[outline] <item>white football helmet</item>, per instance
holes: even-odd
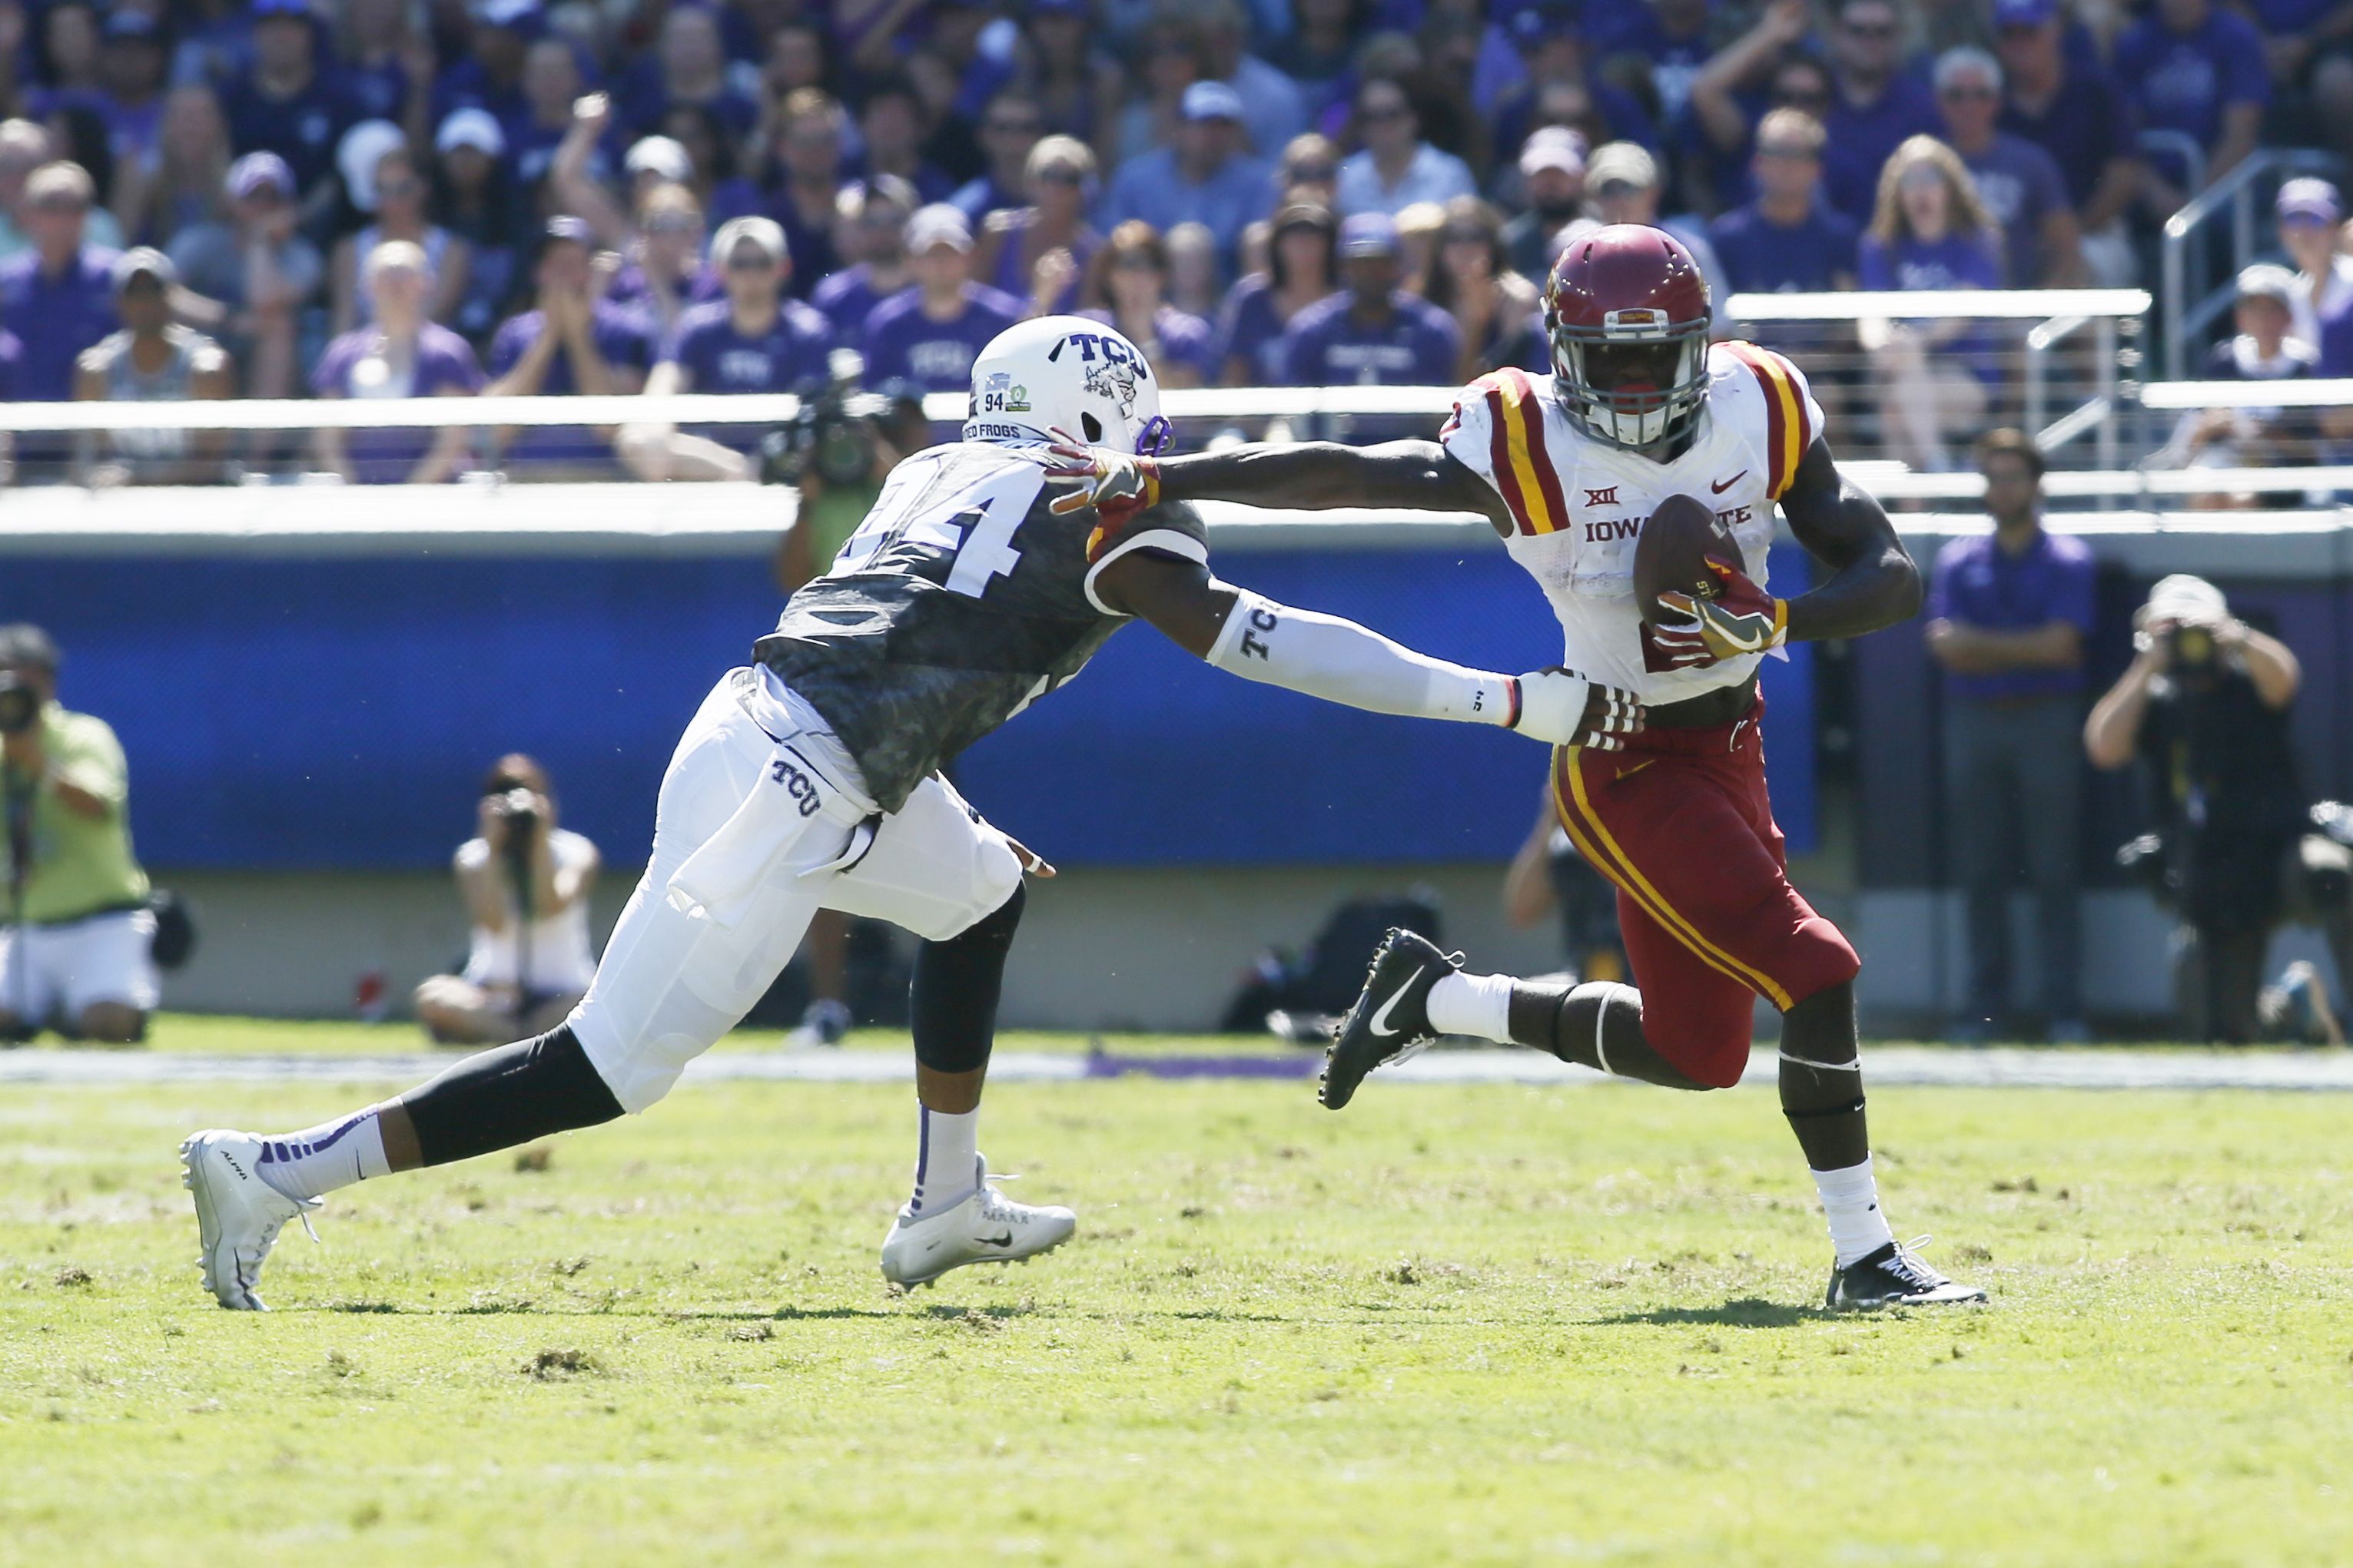
[[[964,440],[1026,444],[1060,439],[1064,433],[1083,444],[1143,455],[1157,455],[1168,443],[1172,428],[1160,412],[1157,380],[1142,352],[1114,328],[1084,317],[1057,314],[1024,321],[1000,332],[973,362],[969,416],[962,432]]]

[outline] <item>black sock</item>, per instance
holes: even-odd
[[[519,1144],[547,1134],[609,1121],[624,1112],[566,1025],[538,1037],[490,1049],[460,1060],[427,1083],[399,1098],[414,1126],[423,1165],[438,1165]]]
[[[1858,1057],[1852,989],[1851,981],[1805,998],[1784,1013],[1778,1083],[1782,1107],[1812,1171],[1842,1170],[1862,1163],[1870,1149]]]

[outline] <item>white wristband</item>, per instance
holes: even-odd
[[[1514,677],[1463,667],[1414,652],[1352,621],[1279,605],[1247,591],[1237,590],[1237,600],[1206,662],[1244,679],[1282,687],[1331,701],[1372,711],[1509,727],[1520,715],[1520,684]]]

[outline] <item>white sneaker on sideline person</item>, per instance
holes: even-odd
[[[1009,1262],[1048,1252],[1069,1238],[1075,1229],[1075,1213],[1068,1207],[1026,1205],[1006,1198],[991,1183],[1010,1177],[991,1177],[984,1156],[976,1160],[976,1189],[960,1203],[920,1220],[902,1208],[884,1239],[880,1266],[886,1279],[904,1288],[926,1283],[956,1268],[980,1262]]]
[[[264,1142],[253,1134],[229,1130],[209,1130],[194,1134],[181,1145],[185,1186],[192,1193],[200,1226],[202,1281],[223,1307],[234,1310],[268,1310],[254,1290],[263,1266],[283,1224],[322,1205],[319,1200],[298,1201],[280,1193],[259,1173]]]

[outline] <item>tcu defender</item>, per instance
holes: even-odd
[[[1735,1084],[1748,1060],[1754,994],[1783,1012],[1779,1094],[1826,1208],[1836,1255],[1827,1297],[1833,1307],[1982,1300],[1896,1243],[1877,1204],[1858,1063],[1851,944],[1791,887],[1767,795],[1757,721],[1759,660],[1790,640],[1857,637],[1910,617],[1922,597],[1916,570],[1875,500],[1840,479],[1804,376],[1783,356],[1740,342],[1712,345],[1707,287],[1688,252],[1658,228],[1625,224],[1577,239],[1555,264],[1545,296],[1555,375],[1505,370],[1465,388],[1438,442],[1255,447],[1167,460],[1071,447],[1053,478],[1113,526],[1140,507],[1209,498],[1296,509],[1383,505],[1484,513],[1550,601],[1566,633],[1566,663],[1641,699],[1647,724],[1620,752],[1571,742],[1553,759],[1557,812],[1581,854],[1613,882],[1636,987],[1599,983],[1568,987],[1468,973],[1417,933],[1394,931],[1376,954],[1366,989],[1335,1034],[1321,1096],[1338,1110],[1370,1069],[1448,1033],[1530,1046],[1606,1072],[1694,1091]],[[1732,531],[1746,570],[1722,569],[1715,596],[1661,595],[1685,620],[1647,626],[1633,586],[1636,545],[1649,514],[1670,497],[1698,497]],[[1828,575],[1800,598],[1775,599],[1763,587],[1775,504]]]
[[[1213,579],[1201,522],[1182,506],[1127,510],[1116,523],[1053,510],[1045,480],[1056,438],[1156,453],[1168,437],[1151,366],[1120,333],[1077,317],[1018,324],[993,340],[976,361],[964,440],[908,458],[827,574],[797,592],[749,665],[722,678],[688,727],[663,778],[649,866],[616,927],[590,990],[560,1028],[465,1059],[406,1095],[284,1135],[205,1131],[182,1145],[200,1225],[204,1282],[224,1306],[259,1310],[256,1280],[279,1230],[332,1190],[388,1173],[448,1163],[647,1110],[765,994],[819,908],[892,921],[921,938],[911,993],[919,1111],[913,1190],[884,1237],[881,1268],[894,1283],[916,1285],[967,1263],[1019,1259],[1060,1245],[1076,1225],[1071,1209],[1009,1203],[995,1189],[976,1139],[1004,962],[1024,904],[1023,871],[1052,871],[969,808],[938,771],[963,748],[1075,675],[1120,625],[1142,617],[1194,655],[1238,675],[1371,710],[1512,727],[1545,742],[1612,751],[1641,726],[1640,709],[1622,693],[1557,668],[1512,678],[1429,659],[1347,621],[1280,605]]]

